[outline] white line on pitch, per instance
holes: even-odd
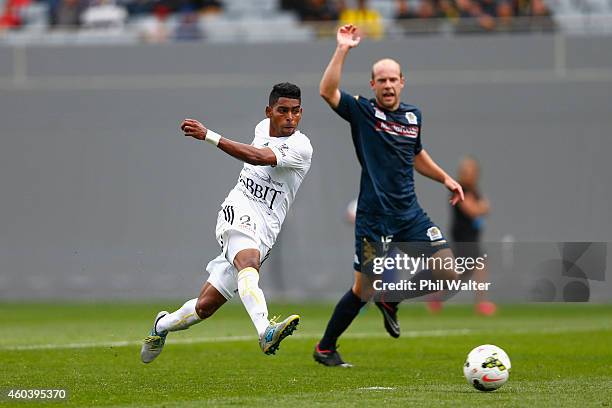
[[[26,345],[0,346],[0,350],[13,351],[36,350],[71,349],[105,347],[125,347],[139,345],[143,344],[141,339],[134,341],[117,341],[90,343],[45,344],[37,345]],[[247,335],[235,336],[207,337],[169,339],[167,344],[191,344],[208,343],[231,342],[256,341],[258,337]],[[443,330],[421,331],[405,332],[401,334],[405,337],[436,337],[468,334],[473,331],[466,329],[461,329],[457,330]],[[385,333],[349,333],[342,337],[355,339],[374,338],[384,338],[389,336]],[[303,339],[319,339],[322,333],[296,333],[295,337]]]
[[[63,349],[75,349],[105,347],[105,348],[138,346],[142,344],[142,340],[133,340],[129,341],[115,341],[82,343],[49,344],[27,345],[14,345],[0,346],[0,351],[56,350]],[[455,336],[461,336],[471,334],[488,334],[488,330],[458,329],[446,330],[406,331],[402,332],[402,338],[436,337]],[[258,339],[254,336],[244,335],[238,336],[206,337],[169,339],[167,344],[197,344],[210,343],[255,341]],[[572,332],[580,332],[598,330],[610,330],[612,327],[604,326],[599,326],[595,327],[557,328],[531,330],[527,329],[505,330],[505,334],[525,334],[529,333],[538,334],[546,334]],[[388,338],[387,334],[383,332],[376,333],[348,333],[342,338],[351,339]],[[320,338],[321,333],[296,333],[296,337],[302,339],[309,339],[316,340]]]

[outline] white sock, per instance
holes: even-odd
[[[258,285],[259,279],[259,274],[257,270],[251,267],[249,267],[242,270],[238,273],[238,289],[241,300],[245,307],[255,326],[260,337],[262,336],[269,324],[268,317],[268,310],[264,294]]]
[[[201,319],[196,312],[195,308],[197,301],[197,297],[188,301],[180,308],[174,312],[166,315],[159,320],[156,325],[156,331],[159,332],[167,331],[171,332],[173,331],[184,330],[193,325],[200,322]]]

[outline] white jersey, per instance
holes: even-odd
[[[271,137],[269,133],[270,119],[265,119],[256,126],[254,139],[251,145],[261,148],[268,147],[276,154],[276,166],[257,166],[245,163],[238,179],[236,186],[232,189],[223,203],[222,207],[233,206],[243,209],[254,215],[257,219],[252,221],[259,224],[253,229],[260,241],[269,248],[272,247],[280,231],[281,226],[301,184],[310,167],[313,149],[307,136],[297,130],[289,137]],[[243,220],[231,220],[234,225]]]

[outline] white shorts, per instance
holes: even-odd
[[[262,244],[257,235],[258,220],[252,212],[232,205],[225,205],[219,213],[216,228],[216,237],[222,249],[221,254],[207,264],[206,269],[210,276],[207,281],[214,287],[227,299],[231,299],[238,290],[237,283],[237,271],[233,264],[234,259],[237,253],[245,249],[258,249],[260,253],[260,264],[264,261],[270,250],[266,245]]]

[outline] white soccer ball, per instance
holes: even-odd
[[[508,381],[511,364],[509,357],[504,350],[494,345],[485,344],[474,348],[468,355],[463,369],[466,380],[478,390],[483,391],[493,391],[499,388]]]

